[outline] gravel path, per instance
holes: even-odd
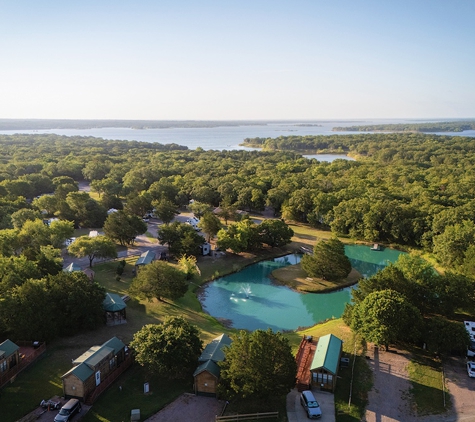
[[[225,404],[226,403],[211,397],[197,396],[193,394],[187,394],[185,393],[152,417],[148,418],[145,422],[187,422],[191,421],[196,422],[214,422],[216,414],[220,416]]]
[[[445,414],[416,417],[410,406],[409,394],[410,384],[407,369],[410,357],[407,351],[393,349],[388,352],[374,349],[368,354],[371,359],[369,364],[373,372],[374,385],[368,396],[368,402],[364,422],[392,422],[396,421],[413,422],[475,422],[475,380],[467,376],[465,365],[466,361],[462,358],[451,358],[444,363],[444,368],[446,380],[446,385],[450,394],[452,406]]]
[[[365,422],[383,422],[408,421],[412,419],[410,415],[409,402],[407,398],[410,386],[407,371],[407,366],[409,362],[409,356],[404,352],[393,349],[388,352],[379,350],[375,348],[368,354],[371,358],[369,364],[373,372],[373,387],[369,394],[365,417]]]

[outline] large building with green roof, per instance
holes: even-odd
[[[334,391],[335,388],[342,350],[342,340],[332,334],[328,334],[319,338],[313,359],[310,367],[311,375],[311,385],[322,390]]]

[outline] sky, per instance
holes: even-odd
[[[0,118],[115,119],[193,120],[407,118],[475,118],[475,0],[307,0],[243,0],[237,1],[133,0],[0,0]]]

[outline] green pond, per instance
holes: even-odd
[[[299,293],[286,287],[273,284],[269,277],[270,273],[277,268],[295,264],[300,261],[301,255],[293,254],[282,257],[260,262],[252,265],[239,272],[221,278],[206,285],[200,299],[204,310],[222,322],[235,328],[251,330],[272,328],[274,331],[295,330],[300,327],[307,327],[333,317],[337,318],[341,316],[345,306],[350,300],[351,287],[330,293],[311,294],[307,293]],[[351,262],[353,267],[366,277],[371,276],[391,262],[395,262],[402,252],[387,248],[381,251],[373,251],[369,246],[355,245],[347,245],[344,250]]]

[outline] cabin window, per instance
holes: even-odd
[[[331,384],[333,383],[333,376],[329,374],[328,377],[328,383]]]
[[[0,363],[0,372],[5,372],[7,369],[7,363],[5,359],[4,361]]]
[[[115,357],[114,356],[111,360],[110,358],[109,365],[111,369],[114,367],[115,367],[116,361]]]

